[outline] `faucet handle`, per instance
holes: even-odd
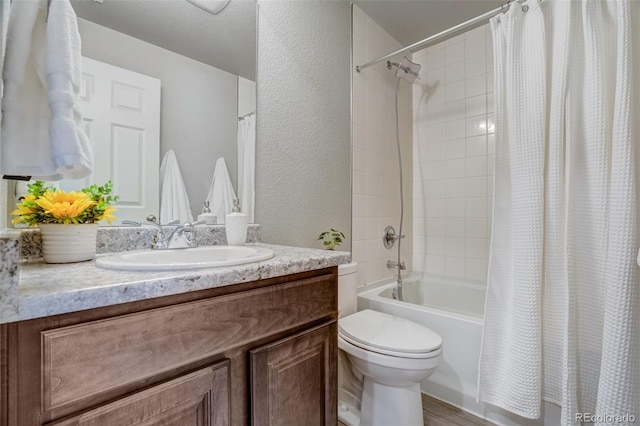
[[[177,232],[183,235],[186,241],[187,247],[193,248],[198,246],[197,237],[197,233],[195,227],[196,225],[200,225],[206,223],[203,221],[197,221],[192,223],[188,222],[181,225],[174,233]]]
[[[195,226],[204,224],[207,222],[201,221],[198,221],[194,222],[186,222],[180,225],[179,223],[179,228],[180,228],[184,231],[189,231],[189,232],[193,231]],[[172,224],[174,223],[169,223]]]
[[[152,221],[148,221],[145,220],[140,222],[140,224],[144,226],[149,226],[153,227],[157,229],[161,232],[163,230],[161,225],[157,223]]]
[[[395,242],[396,241],[400,239],[405,238],[405,235],[398,235],[393,227],[393,226],[390,225],[385,228],[383,236],[383,243],[385,248],[390,249],[394,246]]]
[[[156,228],[156,233],[155,231],[154,239],[151,245],[151,249],[161,249],[166,248],[167,244],[166,237],[163,227],[159,224],[155,222],[151,221],[142,221],[140,225]]]

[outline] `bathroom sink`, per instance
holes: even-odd
[[[272,250],[263,247],[215,245],[194,248],[159,250],[150,250],[126,252],[96,258],[96,266],[107,269],[142,271],[173,270],[179,270],[231,266],[263,261],[271,258],[275,255]]]

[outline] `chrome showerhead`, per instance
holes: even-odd
[[[419,79],[419,72],[422,65],[411,62],[407,57],[403,57],[402,61],[399,63],[387,61],[387,68],[391,69],[393,65],[397,67],[396,73],[396,77],[405,79],[407,81],[412,84],[417,79]]]

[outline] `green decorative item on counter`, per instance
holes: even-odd
[[[337,246],[341,245],[346,237],[341,231],[337,231],[336,229],[330,228],[330,230],[322,232],[318,237],[317,240],[323,240],[324,247],[328,250],[333,250]]]

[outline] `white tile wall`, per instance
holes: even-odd
[[[413,199],[414,233],[413,256],[414,270],[486,282],[493,183],[493,156],[495,123],[493,89],[493,56],[491,35],[488,24],[415,53],[413,59],[423,65],[422,79],[413,86],[414,123],[413,128]]]
[[[397,257],[396,249],[388,250],[383,247],[382,236],[385,227],[392,224],[398,231],[400,210],[399,201],[399,177],[395,137],[395,82],[394,71],[387,69],[384,63],[366,69],[359,73],[354,72],[352,89],[353,99],[352,121],[353,143],[353,180],[352,259],[359,263],[358,279],[360,285],[374,282],[394,275],[395,271],[386,269],[386,261]],[[403,157],[405,204],[404,233],[407,237],[402,244],[403,258],[410,271],[412,260],[412,182],[413,178],[412,163],[412,87],[402,80],[400,96],[400,132]],[[353,64],[358,65],[403,47],[361,10],[354,5],[353,10]],[[444,55],[440,60],[440,67],[444,67]],[[444,110],[432,113],[444,115]]]

